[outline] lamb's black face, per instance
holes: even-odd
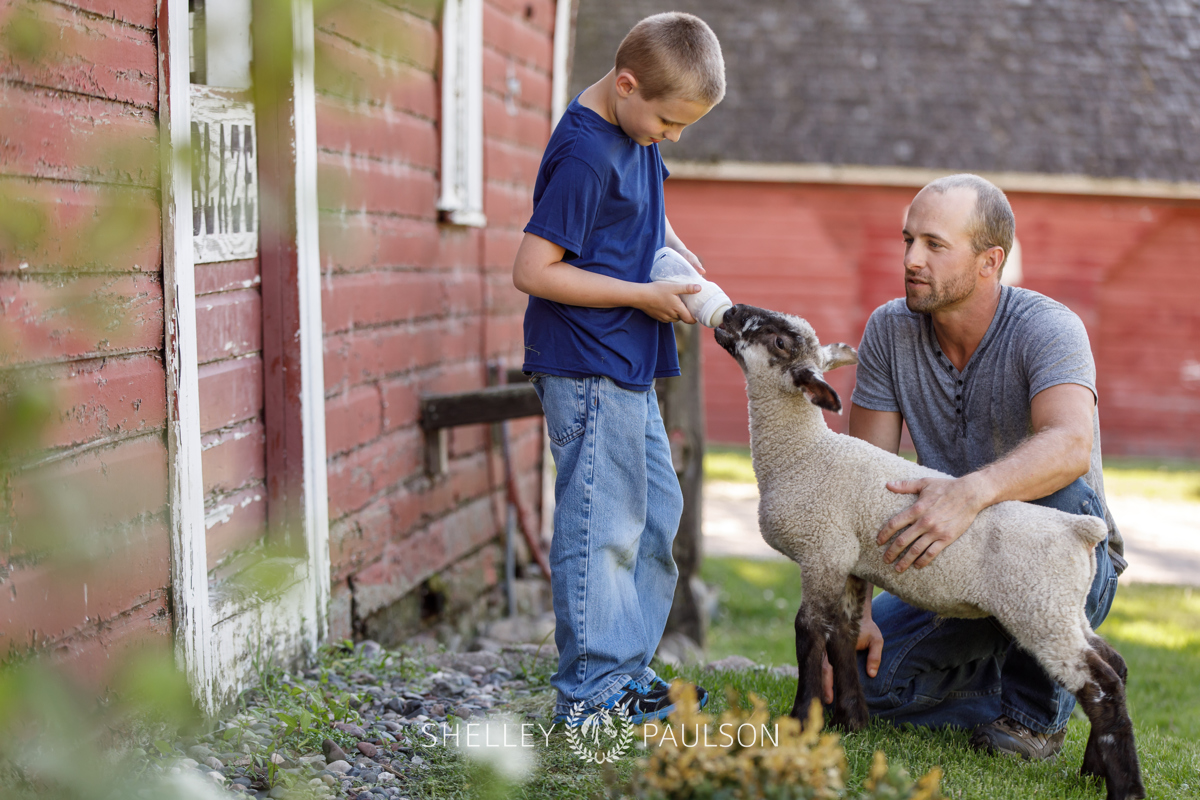
[[[745,368],[745,352],[751,347],[760,347],[770,367],[784,371],[787,366],[805,358],[810,360],[815,359],[818,346],[817,339],[810,326],[799,318],[751,306],[738,304],[727,312],[722,324],[714,330],[716,341],[725,349]]]

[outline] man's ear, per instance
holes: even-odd
[[[839,397],[835,390],[821,378],[817,372],[810,367],[794,368],[791,373],[795,385],[804,391],[810,402],[820,407],[836,413],[841,413],[842,405]]]
[[[844,366],[854,365],[858,363],[856,351],[847,344],[839,342],[822,346],[820,349],[824,364],[825,371]]]

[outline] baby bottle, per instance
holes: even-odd
[[[702,287],[700,293],[679,295],[690,313],[702,324],[711,328],[718,327],[722,322],[726,311],[732,308],[732,303],[723,290],[716,284],[703,278],[687,260],[671,247],[663,247],[656,252],[650,275],[651,280],[681,284],[698,284]]]

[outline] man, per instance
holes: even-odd
[[[905,222],[905,296],[875,310],[864,332],[850,414],[850,434],[896,453],[903,424],[907,424],[921,464],[956,477],[890,483],[890,491],[920,495],[912,506],[885,523],[877,539],[897,571],[925,567],[964,533],[981,510],[1004,500],[1030,501],[1073,513],[1093,514],[1109,521],[1109,539],[1097,546],[1097,573],[1085,607],[1093,629],[1106,617],[1124,560],[1122,541],[1104,504],[1094,364],[1083,323],[1068,308],[1035,292],[1001,285],[1000,276],[1014,239],[1015,219],[1006,197],[997,187],[976,175],[954,175],[929,183],[912,202]],[[883,593],[865,604],[858,646],[860,673],[871,714],[896,722],[973,729],[972,747],[1038,760],[1053,757],[1061,748],[1075,698],[1049,678],[994,620],[944,620]],[[826,674],[825,697],[832,701],[831,673]]]

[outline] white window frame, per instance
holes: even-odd
[[[441,195],[437,205],[445,221],[458,225],[480,227],[487,225],[483,210],[483,0],[444,0],[442,25],[443,52],[442,73],[442,132]]]

